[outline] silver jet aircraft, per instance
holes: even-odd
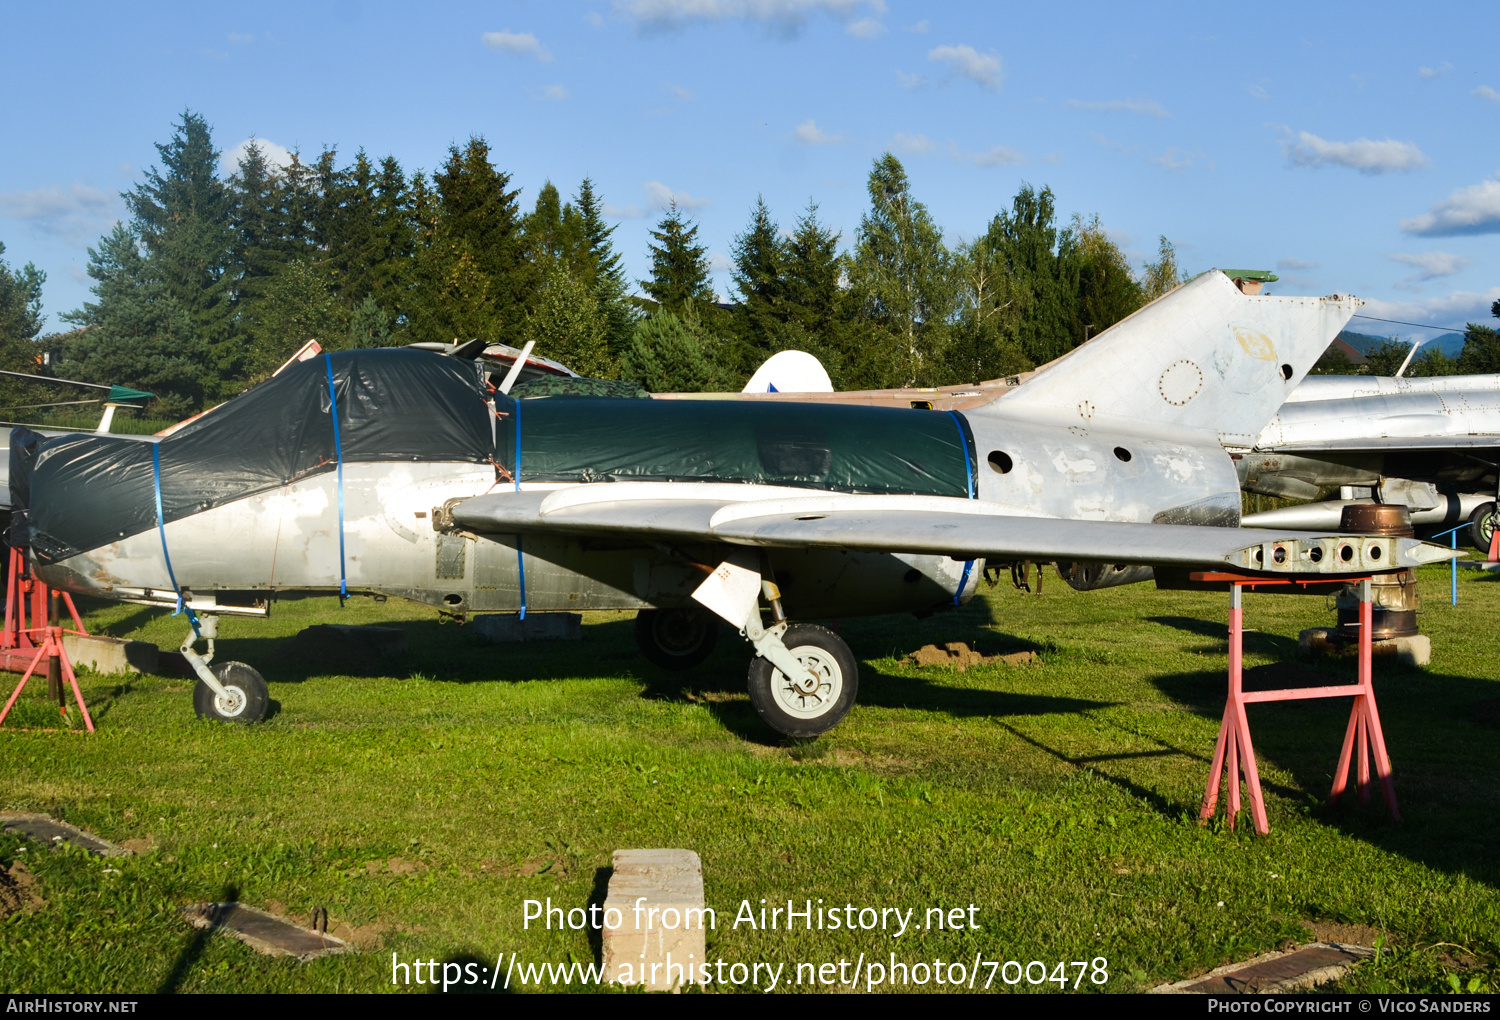
[[[1238,462],[1243,487],[1250,492],[1312,500],[1326,487],[1349,487],[1349,497],[1264,512],[1246,517],[1245,526],[1317,528],[1337,526],[1343,507],[1352,502],[1400,503],[1409,506],[1414,522],[1424,535],[1467,523],[1464,536],[1476,547],[1488,552],[1493,544],[1500,459],[1500,375],[1413,378],[1352,376],[1311,376],[1297,388]]]
[[[248,664],[211,662],[219,613],[263,613],[278,593],[313,591],[401,596],[451,613],[639,610],[636,635],[649,658],[671,668],[703,661],[724,619],[754,646],[748,685],[757,713],[780,733],[810,737],[838,723],[856,699],[858,663],[841,638],[806,619],[938,610],[970,599],[987,560],[1134,564],[1334,577],[1399,569],[1450,555],[1411,539],[1239,530],[1239,481],[1225,444],[1247,447],[1357,307],[1356,299],[1247,296],[1214,271],[1161,298],[991,403],[962,413],[837,405],[555,397],[513,400],[465,359],[410,349],[340,352],[299,363],[166,438],[13,436],[10,479],[35,567],[48,583],[76,593],[192,611],[183,651],[199,677],[194,704],[202,717],[253,722],[266,711],[266,684]]]

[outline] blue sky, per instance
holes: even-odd
[[[1216,266],[1276,269],[1275,293],[1358,293],[1372,315],[1450,326],[1487,318],[1500,287],[1500,68],[1493,60],[1500,10],[1484,4],[1106,4],[912,3],[901,0],[629,0],[421,5],[346,1],[333,3],[10,5],[0,83],[0,234],[11,266],[33,261],[49,275],[43,298],[51,319],[87,299],[86,250],[124,210],[117,193],[138,182],[185,107],[204,114],[226,152],[251,137],[314,157],[324,145],[397,157],[407,169],[430,169],[472,134],[483,134],[528,206],[548,178],[567,195],[591,175],[617,223],[616,241],[634,278],[645,274],[648,231],[672,196],[698,221],[727,291],[726,255],[759,193],[787,228],[811,200],[850,244],[867,201],[863,186],[873,158],[893,150],[951,243],[978,234],[1024,182],[1053,187],[1062,216],[1096,214],[1139,266],[1165,233],[1188,272]],[[1404,328],[1355,319],[1362,332],[1412,333]]]

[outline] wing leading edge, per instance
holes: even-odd
[[[698,486],[675,483],[625,483],[575,486],[548,492],[527,491],[481,495],[453,507],[453,521],[473,532],[495,534],[532,533],[629,537],[645,541],[685,541],[782,548],[836,548],[861,551],[939,554],[961,559],[1020,559],[1118,563],[1236,570],[1269,574],[1349,575],[1392,571],[1452,558],[1454,550],[1417,540],[1302,531],[1245,532],[1240,529],[1045,518],[980,501],[935,497],[869,496],[823,493],[732,499],[726,490],[744,490],[741,486]]]

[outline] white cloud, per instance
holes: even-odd
[[[605,27],[606,22],[603,16],[596,11],[590,11],[584,15],[585,23],[595,29],[601,29]]]
[[[1136,99],[1113,100],[1094,102],[1071,99],[1066,104],[1072,108],[1096,112],[1123,112],[1160,118],[1170,117],[1170,113],[1154,100]]]
[[[933,142],[923,134],[909,134],[898,132],[893,135],[889,146],[893,152],[912,155],[930,152],[934,147]]]
[[[1002,68],[1000,58],[993,53],[981,54],[969,45],[963,44],[955,46],[947,45],[934,48],[928,52],[928,59],[946,65],[952,74],[969,79],[992,91],[997,91],[1001,88]]]
[[[1394,302],[1377,299],[1366,299],[1364,310],[1366,314],[1382,318],[1430,324],[1442,327],[1462,328],[1466,322],[1484,322],[1491,317],[1490,306],[1496,300],[1500,300],[1500,285],[1481,292],[1456,291],[1422,301],[1406,302]]]
[[[905,72],[897,68],[895,71],[900,86],[907,89],[916,89],[924,86],[928,83],[928,79],[919,74]]]
[[[709,257],[709,267],[711,271],[727,271],[735,268],[734,263],[727,257],[721,253],[717,252],[710,252]]]
[[[59,237],[67,244],[82,245],[94,239],[103,229],[120,216],[123,207],[118,196],[79,182],[67,187],[55,185],[38,189],[0,193],[0,217],[28,222],[38,233]]]
[[[1431,79],[1443,76],[1450,72],[1454,68],[1450,62],[1445,62],[1437,68],[1425,67],[1418,68],[1418,74],[1425,79]]]
[[[885,13],[885,0],[615,0],[614,9],[620,15],[645,30],[677,30],[696,23],[717,23],[727,21],[755,22],[789,36],[799,32],[812,15],[826,14],[853,23],[862,11],[878,16]]]
[[[1282,270],[1300,271],[1311,270],[1319,268],[1321,264],[1291,257],[1278,259],[1276,263],[1276,268]]]
[[[237,173],[239,163],[244,157],[252,143],[256,145],[267,162],[282,170],[291,165],[292,155],[287,148],[265,139],[252,137],[243,140],[222,154],[220,160],[221,168],[226,175]]]
[[[1198,161],[1206,159],[1205,154],[1199,149],[1186,150],[1175,147],[1168,147],[1161,156],[1151,158],[1151,162],[1170,170],[1183,170],[1192,168]],[[1214,169],[1211,161],[1209,169]]]
[[[1258,100],[1265,100],[1269,98],[1269,94],[1262,84],[1254,82],[1247,82],[1245,86],[1246,91],[1254,98]]]
[[[482,33],[481,40],[486,47],[519,56],[530,57],[542,62],[549,62],[553,60],[552,54],[542,45],[533,33],[514,33],[508,31]]]
[[[1452,236],[1500,233],[1500,176],[1466,188],[1455,191],[1425,214],[1402,220],[1399,225],[1402,231],[1419,236]]]
[[[684,87],[679,85],[668,83],[664,83],[664,88],[670,98],[680,101],[691,101],[696,98],[695,93]]]
[[[602,214],[608,217],[623,219],[632,219],[641,217],[643,213],[639,206],[632,204],[622,207],[618,207],[606,201],[601,206]]]
[[[254,34],[246,34],[234,32],[229,32],[227,37],[230,42],[240,44],[249,44],[254,42],[255,38]]]
[[[912,25],[903,27],[903,31],[914,34],[926,34],[930,27],[930,22],[924,19]]]
[[[1288,140],[1282,144],[1293,166],[1314,167],[1325,165],[1341,165],[1368,174],[1415,170],[1429,166],[1430,162],[1415,144],[1388,139],[1378,141],[1362,138],[1349,142],[1330,141],[1304,131],[1299,133],[1295,142]]]
[[[983,152],[967,153],[960,150],[956,143],[950,143],[949,152],[954,159],[982,167],[1021,165],[1027,163],[1027,157],[1019,151],[1006,146],[995,146]]]
[[[801,124],[797,125],[794,132],[795,138],[800,142],[807,145],[822,145],[841,144],[844,140],[843,135],[829,134],[817,127],[815,120],[811,118]]]
[[[1388,253],[1386,257],[1393,261],[1414,267],[1419,271],[1412,279],[1419,281],[1423,281],[1446,276],[1455,275],[1473,264],[1473,259],[1459,255],[1443,252],[1426,252],[1416,254]]]
[[[650,181],[643,186],[652,204],[664,209],[674,202],[681,210],[694,211],[707,207],[712,204],[709,200],[694,197],[684,192],[676,191],[658,181]]]
[[[847,34],[862,39],[874,39],[886,33],[887,29],[880,21],[870,18],[865,18],[850,23],[846,27]]]
[[[1493,88],[1487,85],[1482,85],[1471,92],[1471,96],[1488,100],[1496,103],[1500,103],[1500,93]]]
[[[553,101],[565,101],[571,97],[570,91],[564,86],[560,84],[555,84],[546,86],[538,92],[532,93],[538,98]]]

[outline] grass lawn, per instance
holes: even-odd
[[[844,621],[843,632],[861,662],[859,704],[821,741],[793,745],[761,726],[743,691],[748,646],[727,633],[707,665],[684,674],[663,674],[636,655],[628,613],[588,617],[582,642],[487,646],[423,608],[368,600],[281,602],[267,621],[224,619],[218,654],[261,668],[280,710],[251,728],[197,722],[186,679],[82,677],[99,729],[94,736],[36,730],[57,718],[34,683],[0,734],[0,809],[46,811],[140,852],[107,861],[0,837],[0,869],[22,861],[32,904],[0,921],[0,987],[12,992],[391,991],[392,958],[492,963],[502,951],[528,963],[594,960],[598,942],[583,931],[522,929],[525,899],[576,907],[598,900],[614,848],[681,847],[698,851],[717,925],[707,936],[710,958],[786,965],[781,988],[795,990],[795,965],[844,959],[1074,961],[1107,958],[1107,991],[1141,990],[1319,934],[1350,941],[1382,939],[1383,956],[1356,969],[1345,990],[1447,990],[1452,976],[1479,989],[1500,984],[1500,682],[1500,582],[1461,576],[1458,608],[1449,606],[1446,567],[1421,571],[1433,665],[1420,671],[1377,662],[1376,683],[1404,821],[1394,825],[1380,802],[1331,810],[1324,803],[1348,713],[1347,700],[1250,707],[1272,832],[1266,837],[1196,820],[1225,694],[1227,596],[1123,588],[1079,595],[1049,575],[1041,597],[998,587],[953,615]],[[180,917],[185,903],[230,898],[306,919],[319,906],[363,951],[304,963],[260,956],[231,939],[198,935]],[[733,924],[741,900],[905,909],[976,907],[977,930],[764,930]],[[314,622],[391,623],[409,628],[411,651],[364,678],[288,655],[289,637]],[[1247,596],[1247,666],[1295,659],[1297,630],[1332,622],[1321,597]],[[90,629],[176,647],[186,624],[155,610],[100,604],[87,606]],[[954,668],[905,664],[921,645],[961,639],[991,653],[1036,649],[1039,662]],[[1352,661],[1309,665],[1334,681],[1353,678]]]

